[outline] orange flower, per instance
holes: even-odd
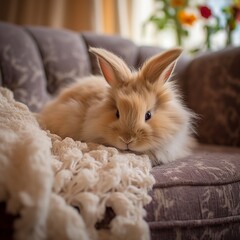
[[[181,7],[185,5],[186,1],[187,0],[171,0],[170,3],[171,6],[174,7]]]
[[[178,17],[180,22],[183,24],[187,25],[192,26],[193,24],[197,19],[196,15],[191,13],[189,13],[185,11],[180,11]]]

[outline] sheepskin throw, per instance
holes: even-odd
[[[14,101],[12,92],[0,87],[0,201],[5,201],[7,205],[6,211],[19,216],[14,223],[14,239],[26,240],[55,239],[59,240],[63,239],[90,240],[106,239],[143,240],[150,238],[148,225],[144,220],[145,213],[144,206],[151,201],[148,192],[154,183],[154,179],[151,174],[151,164],[147,156],[140,156],[129,153],[119,152],[117,149],[91,143],[85,143],[67,138],[63,139],[59,137],[41,129],[35,117],[24,104]],[[110,213],[110,218],[106,222],[107,213]]]

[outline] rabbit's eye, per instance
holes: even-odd
[[[120,115],[118,109],[116,112],[116,116],[119,120]]]
[[[145,115],[145,121],[149,120],[151,117],[151,112],[149,111],[147,111]]]

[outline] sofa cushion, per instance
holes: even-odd
[[[198,236],[206,236],[206,239],[237,239],[240,235],[240,174],[239,170],[240,166],[240,148],[233,148],[206,146],[201,146],[190,156],[171,163],[153,168],[152,173],[156,179],[156,183],[151,193],[153,200],[146,208],[148,213],[147,217],[151,230],[153,239],[171,239],[168,232],[167,238],[163,238],[167,230],[171,229],[172,239],[176,239],[181,235],[181,239],[199,239]],[[212,238],[217,234],[222,234],[222,238]]]
[[[41,55],[43,64],[47,79],[47,89],[50,94],[56,94],[59,89],[73,82],[77,79],[81,77],[87,76],[91,74],[91,67],[89,59],[89,55],[86,48],[85,43],[81,35],[77,33],[68,30],[52,29],[44,27],[38,27],[27,27],[27,30],[34,40],[35,41]]]
[[[112,52],[124,60],[130,68],[136,66],[138,59],[138,46],[137,46],[130,40],[122,38],[119,36],[113,36],[101,35],[91,32],[86,32],[82,34],[82,35],[85,41],[87,48],[92,47],[104,48]],[[99,75],[100,71],[96,60],[96,55],[92,54],[91,53],[90,58],[92,66],[92,73],[95,75]]]
[[[12,90],[14,94],[15,99],[28,105],[31,110],[35,111],[39,110],[46,101],[48,101],[49,97],[48,93],[46,91],[46,78],[41,59],[39,52],[34,42],[29,34],[25,30],[14,25],[0,22],[0,34],[1,38],[0,45],[0,69],[2,81],[0,82],[3,86],[8,88]]]
[[[199,139],[202,143],[232,146],[236,146],[240,147],[240,82],[240,73],[239,69],[240,55],[240,47],[236,47],[232,48],[227,48],[220,51],[203,53],[192,60],[186,69],[183,77],[185,86],[184,91],[187,95],[187,100],[189,107],[199,114],[200,117],[198,127],[198,133]]]

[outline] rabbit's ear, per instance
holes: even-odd
[[[121,59],[112,53],[100,48],[90,48],[89,51],[97,56],[99,66],[103,75],[106,80],[112,87],[121,84],[129,79],[130,79],[131,73],[130,69],[127,66],[122,59]]]
[[[176,48],[169,50],[159,54],[159,55],[154,56],[148,60],[146,61],[141,70],[141,72],[146,80],[152,83],[153,83],[159,80],[166,82],[170,77],[173,71],[176,64],[177,60],[182,52],[182,48]]]

